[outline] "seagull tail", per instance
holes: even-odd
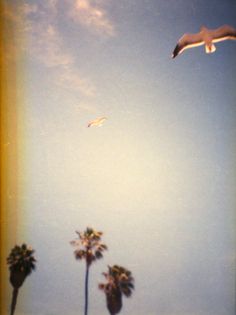
[[[212,53],[216,51],[216,46],[213,44],[209,44],[211,45],[205,45],[205,51],[207,54]]]

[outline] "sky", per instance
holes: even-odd
[[[91,266],[89,315],[107,314],[104,294],[98,290],[98,283],[103,281],[102,272],[106,271],[108,265],[118,264],[131,270],[135,280],[135,291],[130,299],[123,298],[122,315],[233,315],[235,310],[235,184],[235,164],[236,108],[235,75],[236,71],[235,42],[227,41],[216,44],[216,53],[206,54],[203,46],[188,50],[174,59],[170,57],[179,38],[185,33],[197,33],[203,24],[212,29],[227,24],[236,27],[236,1],[232,0],[118,0],[58,0],[19,1],[13,0],[5,4],[4,16],[7,23],[16,29],[17,61],[21,70],[17,83],[20,91],[24,90],[24,101],[18,104],[18,118],[21,123],[21,134],[19,138],[18,219],[15,241],[20,244],[24,241],[36,250],[37,269],[26,281],[20,292],[16,315],[65,315],[83,314],[85,264],[75,260],[70,241],[76,238],[75,230],[82,231],[88,226],[104,232],[103,239],[109,249],[102,260]],[[108,118],[101,127],[87,127],[88,121],[104,116]],[[10,52],[6,58],[10,63],[13,57]]]

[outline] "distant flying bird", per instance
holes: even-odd
[[[215,45],[212,43],[223,41],[228,39],[232,40],[236,40],[236,29],[230,26],[226,25],[225,25],[213,30],[209,29],[204,26],[202,26],[199,33],[193,34],[184,34],[179,40],[173,52],[172,57],[173,58],[174,58],[180,54],[185,50],[189,48],[197,47],[198,46],[205,45],[205,49],[206,53],[213,53],[216,49]]]
[[[106,119],[107,121],[107,118],[105,117],[99,117],[101,118],[96,118],[96,119],[91,121],[88,123],[88,127],[94,126],[98,126],[98,127],[102,126]]]

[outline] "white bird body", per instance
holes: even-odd
[[[214,43],[230,39],[231,40],[236,40],[236,29],[230,26],[226,25],[225,25],[213,30],[209,29],[204,26],[202,26],[200,32],[195,34],[184,34],[179,40],[173,52],[172,57],[173,58],[180,54],[185,50],[191,48],[203,45],[205,45],[205,49],[206,53],[213,53],[216,49]]]
[[[99,117],[101,118],[97,118],[93,120],[88,123],[88,127],[94,126],[98,126],[98,127],[102,126],[106,119],[107,121],[107,118],[105,117]]]

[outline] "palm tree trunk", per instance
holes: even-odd
[[[84,315],[87,315],[88,313],[88,288],[89,272],[89,266],[87,262],[86,267],[85,283],[85,302],[84,311]]]
[[[13,291],[12,295],[11,310],[11,315],[15,314],[14,313],[17,301],[18,292],[18,288],[14,288]]]
[[[119,313],[121,311],[122,307],[122,294],[119,288],[115,287],[110,292],[106,293],[106,299],[108,311],[109,311],[110,315],[114,315]]]

